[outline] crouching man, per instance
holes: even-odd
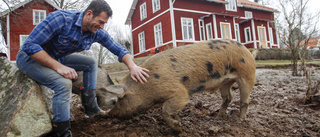
[[[92,43],[98,42],[114,54],[118,56],[118,60],[124,62],[130,71],[131,78],[135,81],[142,83],[147,82],[146,78],[149,77],[147,73],[147,69],[137,66],[132,60],[129,51],[113,40],[106,30],[103,30],[105,24],[112,15],[112,11],[108,4],[103,0],[94,0],[84,12],[76,11],[56,11],[51,13],[39,24],[35,27],[23,45],[17,56],[17,65],[21,71],[37,82],[54,90],[54,95],[52,100],[53,118],[53,131],[59,136],[71,136],[70,125],[70,104],[72,84],[72,79],[78,79],[77,71],[83,71],[83,88],[81,95],[82,104],[85,109],[85,117],[90,118],[98,114],[104,115],[106,112],[100,109],[97,103],[96,96],[97,71],[98,67],[96,60],[90,57],[73,53],[90,49]]]

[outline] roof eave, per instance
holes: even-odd
[[[30,2],[34,0],[26,0],[20,3],[15,6],[11,7],[5,11],[4,10],[1,14],[0,12],[0,17],[2,17],[15,10],[21,7],[22,6],[23,6],[29,3]],[[49,0],[43,0],[53,7],[58,10],[60,10],[62,9]]]
[[[277,13],[280,11],[269,9],[256,7],[254,6],[242,5],[244,4],[238,4],[238,7],[242,7],[247,8],[261,10],[271,12],[277,12]]]
[[[224,1],[211,0],[206,0],[209,2],[213,2],[217,3],[228,4],[228,2]]]
[[[131,19],[136,6],[138,2],[138,0],[134,0],[130,8],[130,10],[128,14],[127,18],[125,22],[125,25],[130,25],[131,23]]]

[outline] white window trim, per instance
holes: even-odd
[[[144,31],[138,34],[139,46],[139,51],[140,53],[145,51],[146,49],[145,39],[145,35]],[[141,35],[143,35],[143,39],[141,39]],[[141,42],[142,40],[142,44]]]
[[[227,11],[232,11],[237,12],[237,0],[230,0],[228,1],[227,0],[228,4],[225,4],[225,7]],[[230,4],[234,4],[233,5],[235,9],[232,9],[232,7],[229,6],[229,4]],[[230,2],[230,3],[228,2],[231,1]],[[231,9],[230,9],[230,8],[231,8]]]
[[[271,44],[274,44],[273,33],[272,28],[269,28],[269,39]]]
[[[161,8],[161,3],[160,5],[161,1],[162,0],[152,0],[153,13],[154,13],[160,10]],[[159,1],[159,5],[158,5],[155,7],[154,3],[156,2]],[[156,7],[159,6],[158,8]]]
[[[162,28],[162,26],[161,22],[155,25],[154,26],[154,31],[155,43],[155,47],[159,47],[162,46],[163,42]],[[161,30],[160,31],[161,36],[160,38],[160,42],[158,45],[156,39],[157,39],[156,30],[156,26],[160,26]]]
[[[46,17],[46,10],[39,10],[33,9],[33,25],[38,25],[42,20],[37,23],[36,21],[35,23],[35,12],[43,12],[44,14],[44,20]],[[40,16],[39,15],[39,17],[40,17]]]
[[[250,27],[245,27],[247,28],[244,28],[245,35],[245,39],[246,43],[253,41],[252,40],[251,35],[251,31]],[[248,32],[245,30],[249,30],[249,35],[250,41],[248,41],[248,37],[246,32]]]
[[[144,3],[140,5],[140,17],[141,21],[147,18],[147,9],[146,2],[144,2]],[[142,9],[145,8],[144,10]]]
[[[181,18],[181,23],[182,35],[182,39],[185,41],[194,41],[195,39],[194,31],[194,27],[193,18]],[[185,39],[184,37],[183,22],[184,19],[189,20],[191,20],[192,34],[192,39],[189,38],[189,34],[188,36],[188,39]]]
[[[22,45],[23,45],[25,41],[23,41],[23,37],[25,37],[26,40],[29,35],[19,35],[19,39],[20,47],[22,47]]]
[[[238,42],[241,42],[240,27],[238,23],[236,23],[235,26],[235,36],[237,37],[235,37]],[[238,31],[238,32],[237,33],[237,31]]]
[[[250,19],[253,18],[253,13],[250,11],[245,11],[245,17],[246,19]],[[249,15],[251,16],[246,16]]]
[[[207,22],[206,27],[207,40],[209,40],[213,39],[213,36],[212,24],[211,23],[208,23]],[[209,25],[211,30],[208,30],[208,27]],[[208,36],[212,36],[212,37],[210,37]],[[210,33],[212,34],[209,34]]]
[[[232,39],[231,26],[231,24],[229,23],[224,22],[220,22],[220,26],[221,30],[220,28],[221,33],[221,37],[223,40],[223,34],[222,36],[223,32],[223,28],[222,30],[223,25],[228,25],[229,33],[230,34],[228,34],[230,38],[228,39]]]
[[[205,28],[204,20],[202,19],[200,19],[198,20],[199,24],[199,32],[200,36],[199,34],[200,38],[200,41],[202,41],[206,40],[205,33],[206,33]],[[203,33],[201,33],[201,29],[203,29]],[[200,25],[202,21],[202,26],[200,26]],[[202,38],[203,38],[203,39],[202,40]]]

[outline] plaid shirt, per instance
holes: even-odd
[[[84,12],[76,11],[63,11],[61,10],[50,13],[41,23],[36,26],[26,40],[22,47],[22,51],[23,51],[30,56],[44,49],[50,56],[59,61],[62,62],[64,56],[68,55],[72,53],[90,49],[92,43],[97,42],[105,47],[114,54],[118,56],[118,59],[121,63],[122,57],[126,54],[130,52],[121,45],[115,41],[111,37],[106,30],[99,29],[96,33],[87,32],[83,33],[81,27],[82,29],[82,21]]]

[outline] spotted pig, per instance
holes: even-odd
[[[246,116],[246,112],[249,104],[249,97],[255,82],[255,70],[256,66],[255,61],[252,55],[245,46],[237,42],[229,40],[210,40],[212,41],[199,42],[192,44],[175,48],[162,52],[151,57],[140,66],[150,70],[149,75],[148,82],[144,84],[137,83],[132,80],[129,75],[122,80],[119,85],[114,85],[100,89],[106,92],[110,92],[116,94],[120,98],[108,114],[112,117],[127,118],[139,113],[147,110],[155,104],[162,104],[162,114],[165,121],[171,128],[177,131],[182,130],[180,121],[178,115],[179,111],[186,105],[190,95],[206,91],[214,91],[219,89],[223,100],[221,107],[218,114],[219,117],[224,117],[228,106],[232,99],[230,88],[234,81],[238,83],[240,91],[240,120],[244,120]]]

